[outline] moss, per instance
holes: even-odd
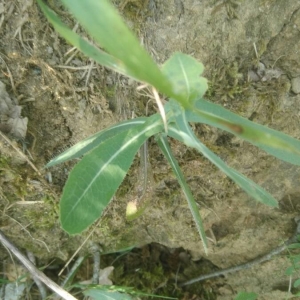
[[[105,90],[105,97],[107,98],[111,98],[115,97],[116,90],[114,86],[109,87],[107,86]]]
[[[46,195],[45,197],[40,200],[44,202],[41,204],[34,205],[27,207],[24,211],[24,218],[25,216],[34,228],[49,229],[53,228],[54,226],[58,224],[59,214],[59,209],[57,201],[52,196],[48,195]]]
[[[255,93],[257,100],[259,104],[258,106],[257,113],[265,119],[258,121],[269,124],[273,122],[273,117],[275,113],[280,112],[281,108],[280,105],[281,103],[280,98],[285,96],[289,92],[290,88],[290,82],[287,78],[282,77],[264,82],[260,81],[252,85],[255,89]]]
[[[11,202],[22,200],[24,200],[24,198],[28,193],[28,183],[27,179],[28,175],[28,169],[22,166],[12,166],[11,159],[1,156],[0,157],[0,182],[2,187],[3,187],[2,191],[6,198]]]
[[[236,62],[229,64],[225,62],[222,63],[218,62],[214,69],[209,76],[209,87],[206,96],[209,98],[218,98],[222,102],[226,102],[234,99],[238,96],[241,95],[245,96],[245,93],[247,93],[249,87],[249,83],[248,83],[243,79],[243,75],[240,71],[238,63]]]
[[[183,289],[177,287],[175,277],[180,280],[186,280],[186,276],[182,277],[182,273],[184,269],[179,262],[177,267],[178,262],[174,253],[177,253],[174,248],[172,254],[168,253],[168,249],[163,250],[159,245],[154,243],[140,248],[136,248],[129,252],[120,254],[120,253],[111,254],[102,257],[102,261],[107,265],[112,265],[117,259],[112,279],[116,285],[131,287],[136,291],[141,291],[147,294],[153,294],[178,298],[192,298],[192,295],[197,295],[203,299],[217,299],[210,284],[199,284],[187,287]],[[195,276],[199,276],[199,271],[202,270],[202,264],[199,268],[191,267],[195,272]],[[211,265],[204,268],[202,273],[207,273],[211,272]]]

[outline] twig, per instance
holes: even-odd
[[[64,55],[64,57],[68,55],[72,52],[78,48],[75,47],[73,47],[69,49]]]
[[[141,147],[139,151],[140,155],[140,163],[139,172],[138,176],[142,179],[142,186],[139,186],[138,189],[138,202],[141,202],[147,192],[148,178],[148,145],[147,140]]]
[[[79,256],[68,273],[66,277],[63,282],[62,281],[61,287],[65,287],[74,276],[76,271],[77,271],[80,266],[86,257],[84,256]]]
[[[0,132],[0,136],[17,152],[20,156],[26,160],[28,164],[32,167],[33,170],[37,172],[37,174],[41,176],[41,174],[31,161],[29,160],[27,156],[23,154],[21,150],[20,150],[15,146],[13,144],[5,135]]]
[[[269,260],[275,255],[279,254],[287,248],[287,246],[297,241],[297,237],[300,233],[300,220],[298,220],[297,223],[297,228],[293,236],[284,243],[284,244],[279,246],[272,250],[267,254],[265,255],[252,260],[246,263],[236,266],[225,269],[211,273],[210,274],[202,275],[198,277],[185,282],[179,285],[180,287],[192,284],[198,282],[203,281],[207,279],[212,278],[242,270],[251,268],[253,266]]]
[[[77,254],[88,240],[90,237],[98,227],[99,222],[100,224],[100,219],[96,224],[94,228],[92,230],[88,235],[81,245],[79,247],[74,253],[65,265],[61,270],[58,275],[60,276],[63,272],[65,269],[70,263]]]
[[[30,236],[32,240],[36,241],[44,245],[48,252],[50,253],[50,251],[48,245],[42,240],[34,238],[31,234],[26,228],[26,227],[30,226],[30,222],[28,225],[24,226],[19,222],[18,221],[7,214],[6,215],[5,210],[6,210],[13,206],[11,204],[9,207],[4,209],[3,214],[3,216],[5,216],[9,218],[13,221],[17,223],[22,229],[23,230]]]
[[[40,292],[41,296],[42,299],[46,299],[47,295],[47,292],[44,285],[37,276],[32,276],[33,279],[38,288],[39,292]],[[33,253],[27,250],[27,256],[30,261],[35,265],[36,265],[36,261],[34,256]]]
[[[94,67],[94,60],[91,60],[91,62],[89,66],[89,69],[88,70],[86,79],[85,84],[86,88],[88,85],[88,84],[91,74],[92,70]]]
[[[78,70],[88,70],[92,67],[90,65],[86,66],[77,67],[64,65],[55,65],[54,68],[61,68],[65,69]],[[96,66],[92,68],[94,69],[98,68],[96,67]]]
[[[8,75],[10,79],[11,85],[13,91],[15,96],[17,96],[17,92],[15,86],[12,74],[7,64],[4,59],[0,56],[0,58],[3,62],[5,65],[7,69]]]
[[[97,243],[93,243],[90,249],[91,252],[93,256],[93,271],[92,284],[99,284],[100,265],[100,252],[101,250],[98,244]]]
[[[52,290],[59,295],[64,299],[69,300],[78,300],[50,279],[43,273],[39,270],[11,243],[2,232],[1,230],[0,233],[0,241],[3,245],[5,247],[9,249],[20,261],[32,275],[33,277],[37,277],[38,278],[46,285]]]
[[[77,53],[79,52],[78,49],[75,48],[75,50],[71,55],[66,61],[64,64],[64,65],[68,65]]]

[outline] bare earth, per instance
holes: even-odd
[[[137,84],[122,76],[108,71],[84,56],[58,36],[45,19],[34,0],[0,0],[0,130],[11,142],[0,136],[0,229],[21,249],[31,250],[43,263],[55,257],[65,262],[77,250],[92,230],[70,237],[60,229],[58,217],[59,196],[74,162],[46,170],[42,167],[54,156],[83,138],[121,120],[146,114],[146,105],[150,113],[156,111],[153,103],[148,104],[149,95],[142,95],[136,90]],[[249,144],[215,128],[195,124],[194,128],[201,140],[227,163],[267,189],[280,203],[279,209],[273,209],[257,203],[251,199],[224,175],[195,151],[172,141],[172,147],[197,200],[210,239],[209,254],[206,258],[187,205],[171,170],[153,140],[149,142],[150,179],[149,203],[143,215],[131,222],[125,222],[126,204],[135,197],[139,160],[137,159],[105,214],[88,239],[101,244],[107,253],[134,245],[143,245],[153,242],[172,248],[184,248],[189,254],[189,260],[196,261],[204,257],[216,267],[222,269],[246,262],[271,250],[290,237],[295,229],[294,218],[300,214],[300,168],[280,161]],[[175,50],[192,55],[206,66],[205,76],[212,82],[206,98],[256,122],[284,132],[296,138],[300,138],[300,52],[300,0],[254,0],[250,1],[216,0],[174,0],[114,1],[126,21],[156,61],[162,64]],[[238,291],[257,292],[260,299],[285,299],[288,295],[289,277],[284,274],[290,264],[287,255],[283,253],[269,261],[253,268],[205,283],[207,290],[213,289],[215,299],[233,299]],[[53,0],[48,3],[72,29],[77,24],[57,1]],[[10,260],[4,248],[0,248],[0,260]],[[5,102],[10,104],[10,114],[5,109]],[[88,243],[83,246],[81,253],[87,251]],[[79,25],[77,32],[86,35]]]

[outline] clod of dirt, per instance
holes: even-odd
[[[6,91],[5,84],[0,81],[0,130],[5,133],[19,140],[23,140],[26,136],[27,128],[28,118],[22,118],[21,113],[22,107],[18,105],[16,100],[11,99]]]

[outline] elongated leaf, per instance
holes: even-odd
[[[61,0],[64,4],[99,45],[114,57],[123,63],[128,73],[132,76],[140,81],[147,82],[161,92],[182,102],[185,101],[183,96],[174,92],[172,84],[164,74],[160,70],[148,53],[146,52],[137,39],[127,27],[115,9],[108,0],[97,1],[91,0]]]
[[[298,278],[294,283],[293,285],[295,289],[296,288],[300,286],[300,278]]]
[[[169,79],[173,84],[176,94],[181,94],[185,96],[186,102],[192,103],[197,99],[201,98],[204,94],[208,88],[207,81],[204,77],[199,77],[203,72],[204,68],[203,64],[199,62],[191,56],[185,54],[179,53],[174,53],[171,58],[166,61],[162,67],[163,72]]]
[[[236,300],[253,300],[257,299],[258,295],[256,293],[250,292],[251,293],[245,292],[239,292],[237,296],[233,299]]]
[[[131,287],[117,286],[107,286],[101,285],[103,286],[93,286],[84,292],[85,295],[93,297],[93,299],[108,299],[106,298],[99,298],[103,295],[109,295],[114,296],[111,294],[102,294],[103,290],[104,292],[115,293],[120,293],[118,294],[123,295],[127,296],[123,298],[115,298],[118,299],[124,299],[126,300],[130,298],[126,298],[128,295],[128,297],[133,296],[135,300],[138,297],[146,297],[166,299],[172,300],[176,300],[178,298],[163,296],[147,293],[142,292]],[[81,285],[73,285],[81,288],[85,288],[85,286]]]
[[[256,123],[250,121],[227,110],[220,106],[202,99],[195,102],[195,110],[187,110],[187,122],[196,122],[205,123],[232,133],[248,141],[274,156],[282,160],[296,165],[300,165],[300,141],[285,134]]]
[[[62,153],[57,156],[48,163],[45,167],[50,167],[64,162],[72,159],[79,158],[83,155],[97,146],[108,139],[121,132],[129,129],[138,125],[141,125],[145,123],[148,117],[141,117],[135,119],[124,121],[103,130],[79,142]]]
[[[177,161],[171,151],[171,149],[167,140],[166,137],[162,135],[159,135],[158,144],[160,148],[170,164],[177,179],[181,187],[188,202],[188,204],[195,222],[202,241],[205,253],[207,254],[208,250],[207,249],[207,240],[201,217],[199,213],[199,210],[196,203],[194,199],[191,191],[185,180],[184,176],[182,173]]]
[[[300,247],[300,243],[295,243],[297,244],[292,244],[288,246],[288,249],[299,249]]]
[[[76,47],[86,55],[94,60],[100,64],[115,71],[120,73],[134,78],[134,76],[119,59],[117,59],[96,47],[86,40],[82,38],[77,34],[65,25],[60,19],[49,7],[44,4],[42,0],[37,0],[38,3],[48,20],[53,26],[58,33],[63,37],[71,44]]]
[[[248,178],[243,175],[237,171],[231,168],[225,163],[215,154],[211,151],[203,144],[199,141],[192,131],[184,117],[182,114],[182,119],[178,118],[177,120],[177,124],[169,126],[169,130],[168,135],[186,144],[187,146],[195,148],[214,164],[253,198],[262,203],[270,206],[277,207],[279,203],[270,194],[261,187]]]
[[[105,141],[95,148],[78,163],[72,171],[64,188],[62,198],[60,204],[60,219],[63,229],[72,234],[80,233],[95,221],[100,216],[119,186],[123,180],[138,150],[145,141],[152,135],[162,131],[163,126],[161,118],[157,115],[152,115],[145,124],[136,126],[120,133]]]
[[[116,291],[99,289],[89,289],[85,291],[84,290],[84,295],[87,296],[88,296],[92,299],[97,300],[130,300],[133,298],[128,295],[124,293],[121,293]]]

